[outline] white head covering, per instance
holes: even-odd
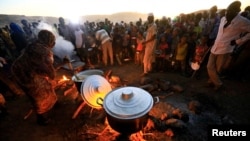
[[[149,15],[147,16],[154,16],[152,12],[147,14]]]

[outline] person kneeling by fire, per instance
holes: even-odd
[[[45,30],[41,30],[38,34],[38,39],[34,42],[30,44],[26,47],[24,52],[16,59],[12,66],[12,72],[16,80],[20,85],[23,89],[30,100],[32,104],[33,108],[37,115],[37,123],[40,125],[47,125],[49,121],[48,113],[54,106],[57,101],[57,96],[54,89],[53,81],[56,73],[53,64],[54,61],[52,49],[55,44],[55,37],[51,31]]]

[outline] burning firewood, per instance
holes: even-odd
[[[172,129],[167,129],[165,132],[166,135],[170,137],[173,137],[174,135],[174,131],[173,133]]]
[[[81,110],[81,109],[87,104],[83,101],[78,107],[76,111],[74,113],[72,117],[72,119],[75,119],[78,115]]]
[[[149,130],[148,131],[152,129],[156,129],[155,128],[154,122],[150,119],[148,119],[148,121],[145,127],[145,130]]]
[[[143,132],[141,131],[137,132],[139,133],[135,133],[133,134],[129,137],[130,141],[146,141],[143,137]]]
[[[61,79],[57,80],[57,81],[54,88],[57,89],[63,86],[66,86],[67,82],[69,82],[70,78],[69,80],[64,74]]]
[[[162,115],[160,119],[163,120],[167,119],[168,118],[168,114],[165,112],[163,113],[162,114]]]
[[[112,70],[109,70],[104,73],[104,77],[109,81],[110,77],[111,79],[112,74]]]
[[[66,96],[71,93],[75,91],[76,90],[76,86],[74,84],[72,87],[64,91],[64,96]]]

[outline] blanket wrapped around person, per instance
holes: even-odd
[[[17,81],[30,99],[33,107],[37,115],[37,123],[40,125],[44,125],[48,124],[49,118],[47,117],[49,112],[57,101],[57,96],[54,90],[53,81],[55,77],[55,70],[53,64],[53,53],[51,49],[55,46],[55,36],[50,31],[46,30],[41,30],[38,35],[38,40],[30,44],[26,47],[24,51],[15,61],[12,66],[12,72]]]

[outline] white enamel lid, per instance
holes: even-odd
[[[105,97],[103,102],[103,106],[106,112],[113,117],[120,119],[135,119],[143,116],[148,113],[151,109],[154,103],[153,98],[148,92],[143,89],[137,87],[127,86],[128,87],[123,87],[115,89],[108,93]]]
[[[90,107],[98,109],[100,109],[103,107],[99,104],[97,104],[97,98],[102,98],[103,100],[105,96],[112,90],[111,87],[110,83],[102,76],[98,75],[89,75],[84,81],[81,86],[81,95],[84,100]]]

